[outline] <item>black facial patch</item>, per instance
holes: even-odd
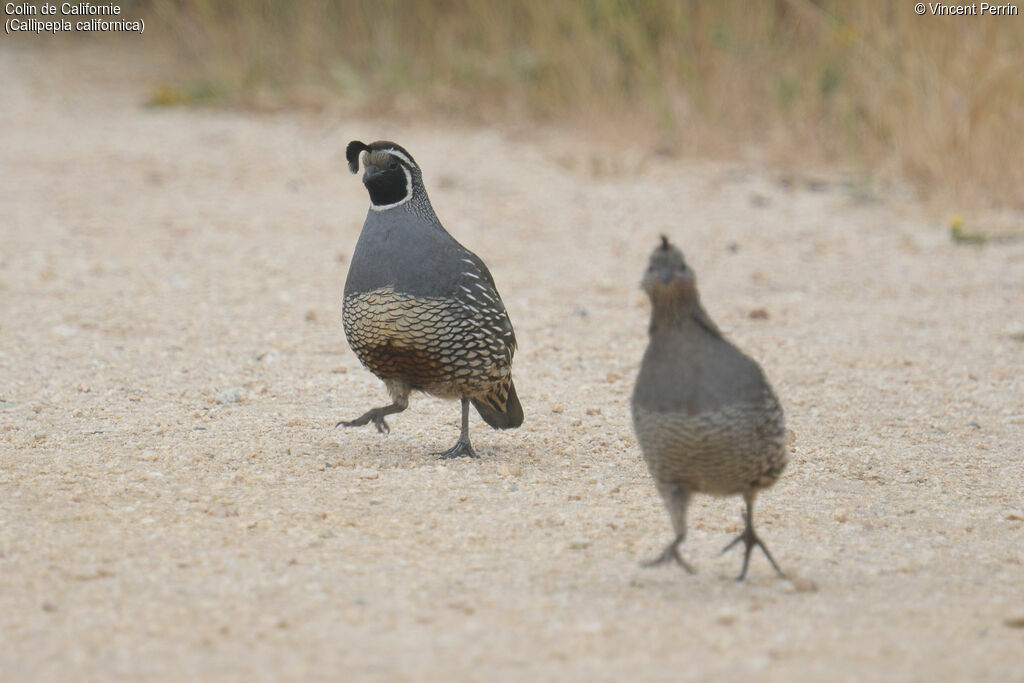
[[[380,152],[372,152],[367,158],[367,167],[376,170],[371,174],[364,175],[364,183],[369,193],[371,201],[375,206],[383,206],[399,202],[406,198],[411,191],[408,173],[404,165],[394,157],[387,155],[385,160],[378,157],[386,156]]]

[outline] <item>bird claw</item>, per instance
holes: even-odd
[[[673,543],[666,547],[662,554],[656,558],[651,560],[641,562],[641,567],[649,568],[672,562],[674,561],[690,574],[696,573],[692,566],[682,559],[678,552],[677,544]]]
[[[747,528],[723,548],[720,554],[725,554],[741,541],[745,544],[743,562],[740,574],[736,578],[736,582],[744,581],[748,568],[749,562],[753,547],[756,546],[762,550],[769,561],[778,574],[780,578],[787,578],[785,574],[778,565],[763,542],[749,526]]]
[[[340,421],[336,423],[335,428],[340,426],[349,427],[356,427],[365,425],[372,421],[378,432],[382,434],[389,434],[390,428],[386,422],[382,409],[376,408],[351,421]]]
[[[383,415],[373,417],[373,421],[374,425],[378,433],[384,434],[388,434],[390,431],[390,427],[386,422]]]
[[[451,459],[459,457],[479,458],[472,447],[469,441],[460,439],[453,447],[443,452],[434,453],[434,455],[441,459]]]

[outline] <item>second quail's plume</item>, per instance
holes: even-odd
[[[363,181],[372,202],[353,255],[344,289],[343,324],[347,340],[361,362],[385,383],[393,401],[390,405],[372,409],[356,419],[337,423],[349,427],[373,423],[379,432],[389,431],[385,417],[405,410],[412,390],[461,401],[461,432],[455,446],[439,455],[446,458],[461,456],[476,457],[468,433],[469,405],[473,405],[490,427],[504,429],[521,426],[523,413],[510,372],[516,345],[515,333],[487,266],[446,231],[435,214],[423,184],[420,168],[406,150],[393,142],[379,141],[368,145],[355,140],[347,146],[346,155],[350,170],[357,174],[361,156],[364,168]]]
[[[741,495],[745,500],[744,531],[725,547],[723,553],[742,541],[746,550],[738,580],[745,578],[753,546],[759,546],[781,577],[782,572],[753,527],[752,510],[757,493],[775,483],[786,465],[784,416],[777,399],[758,364],[726,340],[701,306],[694,274],[679,251],[664,237],[652,254],[642,284],[652,303],[649,342],[633,392],[632,411],[634,428],[647,466],[668,510],[676,536],[659,557],[647,565],[673,561],[692,572],[677,550],[685,538],[687,505],[695,492],[721,496]]]

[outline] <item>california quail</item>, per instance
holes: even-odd
[[[515,333],[486,264],[451,237],[437,218],[424,188],[420,169],[407,150],[392,142],[380,141],[370,144],[354,141],[347,146],[346,155],[351,173],[358,173],[360,155],[365,152],[363,181],[372,203],[353,254],[344,289],[343,324],[347,341],[363,365],[383,380],[393,402],[388,406],[371,409],[359,418],[337,423],[349,427],[373,423],[381,434],[390,430],[384,417],[405,410],[413,389],[440,397],[461,399],[461,436],[452,448],[438,455],[444,459],[461,456],[477,457],[470,443],[468,428],[470,402],[491,427],[505,429],[521,426],[524,416],[510,373],[516,345]]]
[[[745,577],[753,546],[760,547],[780,576],[785,576],[753,528],[752,509],[756,494],[776,481],[786,465],[784,414],[759,365],[726,340],[701,306],[694,274],[679,251],[663,236],[661,245],[653,251],[642,284],[652,303],[649,341],[633,393],[632,412],[634,428],[647,465],[668,510],[676,536],[657,559],[645,564],[651,566],[674,560],[692,574],[693,570],[677,552],[686,535],[686,512],[692,493],[705,493],[718,496],[742,495],[745,502],[744,531],[723,549],[723,553],[742,541],[746,547],[739,581]]]

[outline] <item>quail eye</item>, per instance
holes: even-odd
[[[398,161],[393,158],[391,158],[388,163],[387,167],[389,170],[393,170],[397,168],[398,166]]]

